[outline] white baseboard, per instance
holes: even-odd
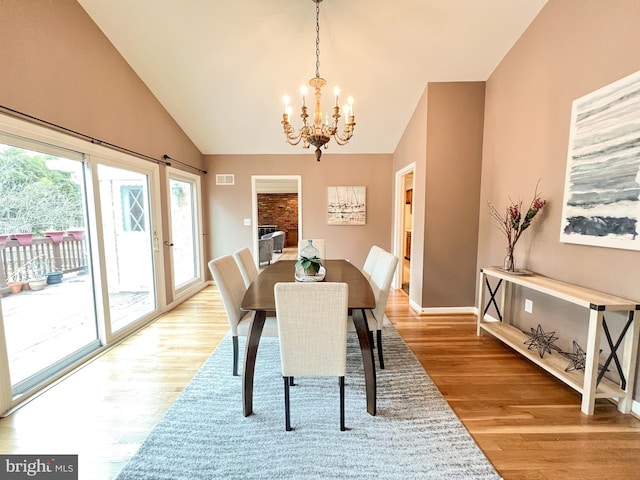
[[[416,312],[416,313],[420,314],[421,310],[421,307],[412,300],[409,297],[409,304],[410,308]]]
[[[410,301],[410,306],[421,315],[443,315],[466,314],[474,314],[476,310],[475,307],[427,307],[423,308],[417,305]]]

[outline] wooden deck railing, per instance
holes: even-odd
[[[56,243],[50,237],[40,238],[33,238],[31,245],[23,246],[16,240],[7,240],[4,245],[0,244],[0,291],[4,291],[7,286],[7,279],[26,280],[28,276],[41,275],[51,272],[59,272],[68,273],[87,269],[88,263],[86,252],[85,238],[78,240],[70,235],[64,235],[61,242]]]

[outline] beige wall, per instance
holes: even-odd
[[[77,2],[72,0],[42,1],[2,0],[0,4],[0,66],[0,105],[142,154],[158,159],[164,154],[198,167],[202,161],[201,153],[119,54]],[[166,194],[163,181],[161,185],[162,206],[166,207]],[[171,287],[167,285],[167,301],[171,302]],[[165,180],[166,170],[161,167],[161,179]],[[166,224],[163,238],[170,238]],[[183,168],[174,162],[173,167]]]
[[[473,307],[475,300],[475,275],[477,255],[478,211],[480,184],[485,82],[446,82],[429,84],[412,117],[394,155],[394,172],[415,161],[414,213],[413,250],[410,295],[412,302],[423,309],[450,307]]]
[[[429,83],[428,88],[426,192],[426,203],[424,236],[425,248],[423,267],[423,307],[472,307],[475,303],[475,273],[477,252],[478,208],[482,154],[482,144],[485,82],[448,82],[444,83]]]
[[[254,226],[243,226],[243,219],[252,217],[252,175],[300,175],[302,179],[301,207],[303,220],[301,238],[325,238],[327,258],[345,258],[361,268],[371,246],[375,244],[388,250],[391,244],[392,164],[392,155],[345,155],[329,153],[340,149],[333,143],[323,154],[320,163],[316,161],[312,150],[306,151],[299,147],[290,147],[306,153],[287,155],[217,155],[205,156],[205,167],[209,173],[204,179],[208,196],[208,223],[211,227],[208,233],[208,259],[231,253],[241,247],[251,247]],[[366,186],[367,208],[366,226],[327,226],[327,186]],[[234,186],[215,186],[215,174],[235,174]]]
[[[640,252],[559,243],[571,109],[573,100],[640,69],[640,2],[633,0],[602,1],[598,0],[550,0],[538,16],[490,77],[487,84],[478,257],[478,266],[501,264],[505,251],[505,239],[493,225],[486,206],[488,199],[500,207],[506,205],[509,197],[530,201],[538,178],[543,198],[549,200],[549,206],[516,246],[516,264],[522,268],[528,268],[551,277],[640,301]],[[549,330],[560,329],[566,342],[581,337],[584,326],[585,312],[572,323],[553,314],[561,308],[542,296],[534,300],[534,315],[523,318],[530,323],[541,323]],[[522,311],[522,305],[516,302],[516,311]],[[640,390],[636,383],[636,399]],[[549,313],[546,319],[540,313]]]

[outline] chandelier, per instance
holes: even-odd
[[[312,145],[316,147],[315,155],[318,162],[322,154],[321,147],[327,148],[327,144],[333,137],[338,145],[346,145],[351,138],[356,124],[354,114],[352,97],[348,97],[348,103],[344,105],[343,110],[345,120],[343,132],[339,132],[338,123],[341,117],[340,113],[339,98],[340,91],[338,87],[334,87],[335,103],[331,117],[327,115],[323,118],[321,106],[321,89],[327,84],[326,80],[320,77],[319,20],[319,5],[322,0],[312,0],[316,5],[316,75],[309,82],[315,93],[315,107],[312,124],[308,124],[307,120],[309,116],[307,112],[306,97],[308,90],[306,86],[302,86],[300,90],[302,97],[301,117],[303,125],[297,133],[289,121],[292,110],[289,95],[284,95],[283,100],[285,105],[282,123],[287,142],[295,146],[302,140],[304,149]]]

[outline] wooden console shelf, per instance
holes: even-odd
[[[640,307],[636,302],[545,277],[537,274],[516,275],[494,267],[480,269],[477,335],[487,332],[582,394],[581,411],[592,416],[596,397],[618,399],[618,411],[630,414],[633,392],[640,326],[639,321],[634,314]],[[510,324],[511,314],[510,310],[512,289],[515,284],[586,308],[589,312],[585,367],[583,371],[565,371],[568,359],[558,354],[546,354],[542,359],[536,350],[529,350],[524,343],[531,337]],[[600,343],[606,334],[612,352],[605,363],[617,368],[621,378],[620,385],[598,374]],[[608,311],[627,312],[627,321],[618,340],[610,339],[604,315]],[[492,304],[499,318],[488,317],[487,312]],[[617,350],[620,345],[623,349],[621,362]]]

